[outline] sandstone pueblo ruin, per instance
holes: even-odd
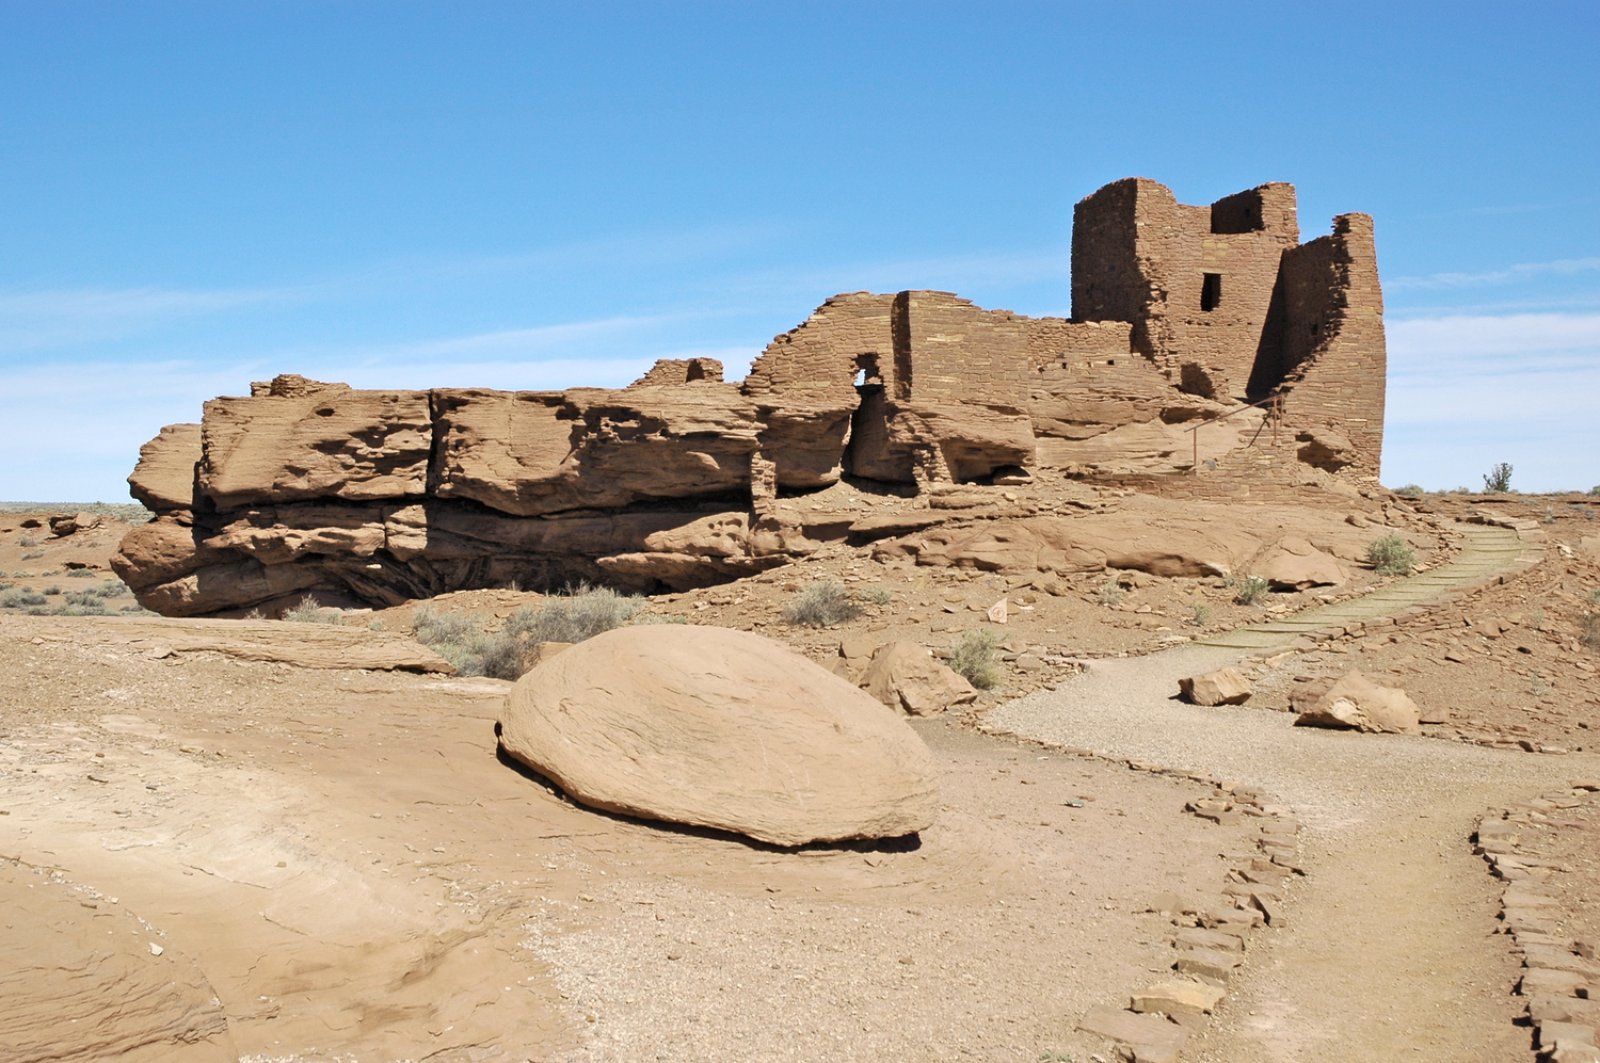
[[[771,569],[843,539],[855,546],[913,536],[961,517],[983,492],[1086,479],[1169,493],[1267,497],[1309,485],[1348,492],[1378,475],[1385,389],[1385,340],[1371,217],[1338,215],[1329,234],[1300,244],[1294,187],[1272,182],[1202,206],[1181,205],[1163,184],[1136,177],[1108,184],[1076,205],[1071,247],[1071,318],[1029,318],[934,291],[838,294],[766,348],[742,383],[724,382],[721,365],[709,359],[663,360],[628,388],[514,392],[466,388],[370,391],[288,375],[206,403],[201,423],[168,426],[142,449],[131,492],[158,516],[125,537],[115,566],[146,607],[171,616],[278,610],[309,593],[330,604],[391,604],[454,590],[501,586],[558,587],[585,579],[637,591],[699,587]],[[867,514],[794,504],[845,479],[896,502]]]

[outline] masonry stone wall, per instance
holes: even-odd
[[[1386,352],[1383,321],[1383,302],[1377,267],[1373,220],[1366,214],[1346,214],[1335,218],[1333,233],[1285,253],[1282,280],[1282,312],[1277,343],[1284,376],[1278,387],[1283,396],[1284,422],[1301,434],[1327,433],[1330,438],[1348,440],[1351,468],[1370,477],[1378,473],[1386,395]],[[1307,452],[1301,460],[1314,460],[1318,455]]]
[[[1134,322],[1134,345],[1189,389],[1221,400],[1243,394],[1258,352],[1283,250],[1296,244],[1298,237],[1294,189],[1277,182],[1226,197],[1207,207],[1181,205],[1166,186],[1136,177],[1112,184],[1081,201],[1075,209],[1072,260],[1073,317],[1077,320],[1113,319]]]
[[[906,419],[909,408],[959,405],[1026,412],[1040,441],[1035,460],[1043,468],[1060,461],[1087,475],[1078,457],[1111,454],[1127,440],[1168,473],[1180,466],[1182,456],[1169,450],[1174,425],[1214,417],[1247,401],[1272,406],[1273,437],[1254,431],[1225,466],[1260,481],[1295,482],[1297,461],[1328,472],[1376,476],[1381,448],[1384,366],[1382,307],[1370,217],[1341,215],[1331,235],[1300,245],[1294,187],[1272,182],[1199,206],[1181,204],[1167,187],[1141,177],[1106,185],[1076,205],[1072,243],[1072,318],[1030,318],[1003,310],[986,310],[952,293],[911,289],[889,296],[855,292],[830,298],[802,325],[772,341],[741,388],[762,405],[815,405],[854,410],[852,468],[903,468],[907,447],[949,451],[950,440],[907,440],[906,422],[926,426],[946,423],[937,418]],[[902,446],[892,463],[874,441],[892,437]],[[675,364],[661,375],[684,376]],[[875,421],[899,416],[899,427]]]
[[[701,357],[684,359],[658,359],[649,371],[631,384],[629,388],[650,387],[700,382],[723,383],[724,372],[722,363],[716,359]]]
[[[895,296],[856,292],[831,297],[801,325],[775,338],[753,365],[742,386],[745,393],[755,399],[782,397],[799,402],[837,401],[852,405],[858,400],[853,383],[861,370],[868,379],[892,386],[894,345],[892,318]]]

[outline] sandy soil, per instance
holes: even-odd
[[[191,958],[213,985],[239,1051],[257,1058],[400,1058],[701,1059],[1035,1058],[1088,1046],[1071,1026],[1088,1006],[1128,993],[1166,962],[1166,918],[1140,910],[1166,890],[1201,897],[1219,889],[1227,862],[1248,851],[1243,832],[1181,814],[1200,786],[984,739],[935,723],[921,727],[942,762],[945,808],[915,850],[855,848],[784,852],[589,813],[495,759],[493,723],[505,685],[492,681],[305,670],[201,656],[153,660],[106,645],[78,646],[0,639],[0,670],[16,679],[0,697],[1,853],[109,897],[146,922],[167,955]],[[53,930],[37,924],[23,947],[49,951]]]
[[[506,686],[493,681],[305,668],[192,653],[154,653],[95,617],[48,621],[82,628],[81,639],[37,638],[20,618],[0,626],[0,835],[1,956],[14,1017],[9,1034],[92,1046],[84,1058],[708,1060],[1115,1058],[1107,1042],[1075,1030],[1086,1010],[1126,999],[1171,967],[1171,921],[1148,908],[1167,892],[1206,904],[1252,848],[1249,822],[1219,827],[1182,811],[1208,787],[1123,766],[1124,756],[1261,785],[1302,820],[1306,879],[1290,891],[1275,927],[1259,932],[1218,1016],[1191,1040],[1185,1059],[1232,1063],[1364,1059],[1532,1060],[1527,1031],[1514,1026],[1516,961],[1494,929],[1496,888],[1466,842],[1475,814],[1544,788],[1552,771],[1594,774],[1586,737],[1599,725],[1585,644],[1573,638],[1596,573],[1556,544],[1582,541],[1587,518],[1555,506],[1546,561],[1527,575],[1395,632],[1281,658],[1263,678],[1259,705],[1353,661],[1452,708],[1447,736],[1509,747],[1295,731],[1281,712],[1192,710],[1169,700],[1176,673],[1219,654],[1199,648],[1102,662],[1077,679],[1078,662],[1168,646],[1193,629],[1191,598],[1227,594],[1200,581],[1154,581],[1108,607],[1094,582],[1027,602],[1025,588],[831,556],[815,568],[654,602],[652,609],[762,630],[826,659],[842,634],[910,634],[930,644],[975,624],[994,596],[1013,596],[1007,688],[979,708],[1034,715],[1024,734],[1107,754],[1098,760],[974,733],[954,721],[917,723],[941,762],[944,811],[918,845],[783,851],[586,812],[495,757],[493,722]],[[28,592],[77,586],[70,563],[102,576],[115,525],[55,540],[0,512],[0,572]],[[791,630],[774,619],[792,587],[820,573],[887,584],[891,601],[840,631]],[[1482,661],[1442,662],[1440,633],[1494,624]],[[1600,825],[1589,815],[1551,838],[1575,869],[1600,848]],[[1522,706],[1494,681],[1534,655],[1549,696]],[[1576,875],[1563,897],[1576,927],[1592,927],[1596,900]],[[529,596],[478,591],[455,604],[505,615]],[[64,1000],[84,1019],[109,998],[129,1000],[100,1022],[47,1025]],[[1545,608],[1546,642],[1525,630],[1530,602]],[[1516,727],[1534,745],[1570,749],[1565,758],[1521,752]],[[1040,649],[1060,657],[1040,674],[1017,664]],[[391,631],[407,627],[400,609],[380,618]],[[188,1030],[183,1056],[161,1037]]]

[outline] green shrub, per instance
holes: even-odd
[[[1501,462],[1493,466],[1489,473],[1483,475],[1484,489],[1485,493],[1505,493],[1509,491],[1513,469],[1512,464]]]
[[[1113,608],[1121,604],[1125,597],[1127,591],[1114,579],[1109,579],[1101,583],[1097,591],[1097,596],[1100,604],[1108,608]]]
[[[1203,603],[1194,603],[1191,607],[1192,611],[1191,622],[1196,626],[1203,626],[1209,621],[1211,614],[1211,607]]]
[[[1411,574],[1416,567],[1417,559],[1415,550],[1398,534],[1390,533],[1368,543],[1365,556],[1366,560],[1378,574],[1389,576],[1403,576]]]
[[[1267,594],[1270,589],[1269,581],[1262,577],[1252,575],[1239,582],[1234,600],[1239,604],[1244,605],[1255,605]]]
[[[303,596],[299,603],[282,614],[280,619],[291,622],[342,625],[344,621],[343,615],[336,610],[322,607],[310,594]]]
[[[1000,670],[995,651],[1002,640],[1000,634],[988,629],[974,629],[963,633],[954,644],[946,658],[946,662],[950,668],[962,676],[977,689],[988,690],[998,686],[1000,679]]]
[[[47,596],[59,596],[63,593],[61,587],[54,585],[52,585],[45,588],[42,593]]]
[[[0,593],[0,608],[16,608],[41,607],[47,605],[47,600],[44,595],[21,588],[17,588]]]
[[[1395,489],[1394,493],[1403,497],[1414,498],[1422,497],[1425,493],[1421,486],[1414,484],[1408,484]]]
[[[66,576],[70,578],[94,578],[95,574],[93,570],[86,568],[71,568],[66,571]]]
[[[1593,652],[1600,652],[1600,613],[1594,612],[1588,612],[1580,623],[1580,640],[1583,646]]]
[[[799,592],[783,607],[783,617],[789,624],[819,627],[826,627],[853,619],[862,613],[860,606],[850,599],[848,593],[841,583],[831,579],[812,583]]]

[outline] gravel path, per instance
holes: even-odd
[[[1217,1020],[1191,1043],[1185,1058],[1210,1063],[1296,1063],[1326,1060],[1503,1061],[1532,1058],[1527,1031],[1510,1025],[1517,1011],[1508,999],[1518,969],[1505,938],[1493,935],[1497,906],[1492,881],[1466,844],[1475,819],[1485,808],[1529,798],[1569,777],[1600,771],[1600,756],[1543,757],[1429,739],[1295,728],[1292,715],[1244,708],[1203,708],[1176,701],[1177,679],[1234,663],[1247,647],[1190,645],[1153,656],[1095,661],[1084,675],[1053,691],[1042,691],[1000,707],[986,717],[985,728],[1119,758],[1139,759],[1257,785],[1300,819],[1307,877],[1294,888],[1285,927],[1259,937]],[[1461,580],[1482,577],[1477,565],[1462,567]],[[1437,595],[1457,584],[1433,578]],[[1240,639],[1259,651],[1262,639]]]

